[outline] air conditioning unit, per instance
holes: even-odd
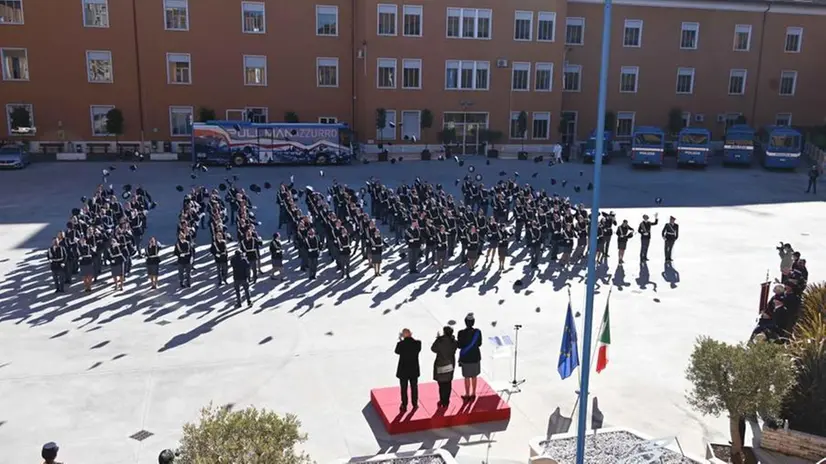
[[[717,117],[717,121],[718,123],[722,123],[726,121],[726,115],[724,114],[718,114]]]
[[[704,114],[695,114],[694,117],[694,121],[699,123],[704,122],[705,116],[704,118]]]
[[[496,64],[497,68],[508,68],[508,60],[506,59],[497,59]]]

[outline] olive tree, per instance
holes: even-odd
[[[685,375],[693,386],[687,394],[687,401],[695,409],[703,414],[717,416],[725,413],[729,419],[732,448],[732,462],[741,463],[743,458],[743,437],[740,432],[739,422],[741,417],[757,413],[764,417],[771,417],[780,411],[783,398],[793,384],[794,374],[791,360],[783,345],[766,342],[732,345],[701,336],[696,343]]]
[[[297,450],[296,446],[306,441],[307,436],[300,431],[300,421],[293,415],[281,416],[273,412],[252,407],[232,412],[229,408],[214,407],[210,405],[201,411],[201,417],[197,423],[189,423],[184,426],[178,457],[174,460],[177,464],[310,464],[312,460],[305,454]]]

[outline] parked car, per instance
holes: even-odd
[[[24,147],[17,145],[8,145],[0,147],[0,168],[7,169],[24,169],[30,162],[30,156],[28,152]]]

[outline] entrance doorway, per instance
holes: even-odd
[[[481,154],[483,150],[483,139],[481,132],[488,128],[488,113],[476,112],[444,112],[444,129],[455,129],[456,139],[452,145],[454,153],[458,154],[469,155]]]

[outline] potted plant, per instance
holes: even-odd
[[[486,130],[486,141],[490,146],[487,151],[487,156],[490,158],[499,158],[499,149],[495,148],[496,144],[500,142],[504,135],[502,131],[492,130]]]
[[[300,123],[299,118],[296,112],[292,111],[286,111],[284,117],[285,122],[288,123]]]
[[[214,109],[207,107],[200,107],[198,110],[198,122],[203,122],[212,121],[217,119],[216,113]]]
[[[422,109],[420,117],[420,126],[421,130],[422,138],[426,140],[425,132],[431,128],[433,123],[433,115],[430,109]],[[431,154],[428,147],[428,143],[425,143],[425,147],[422,151],[422,159],[431,159]]]
[[[523,160],[527,160],[528,156],[527,152],[524,149],[524,143],[527,133],[528,120],[528,116],[526,111],[521,111],[518,115],[516,122],[516,132],[520,138],[521,142],[521,149],[518,155],[518,159]]]
[[[122,111],[116,107],[107,112],[106,117],[105,129],[107,133],[115,136],[116,152],[120,153],[119,138],[124,132],[124,117]]]
[[[794,379],[794,370],[790,359],[783,345],[762,341],[745,344],[731,345],[701,336],[696,343],[685,374],[692,386],[686,397],[689,405],[703,414],[717,416],[724,413],[728,416],[731,439],[731,444],[709,444],[707,454],[711,462],[729,462],[737,464],[744,464],[744,417],[752,417],[758,412],[765,417],[774,417],[780,410],[782,400],[791,387]]]
[[[380,150],[378,156],[378,161],[388,161],[388,151],[384,149],[382,141],[382,135],[383,131],[387,126],[387,116],[386,109],[382,108],[378,108],[376,111],[376,115],[375,126],[377,130],[378,140],[377,148]]]
[[[455,142],[457,137],[455,128],[445,128],[437,134],[439,142],[443,145],[446,156],[451,156],[452,152],[452,147]]]

